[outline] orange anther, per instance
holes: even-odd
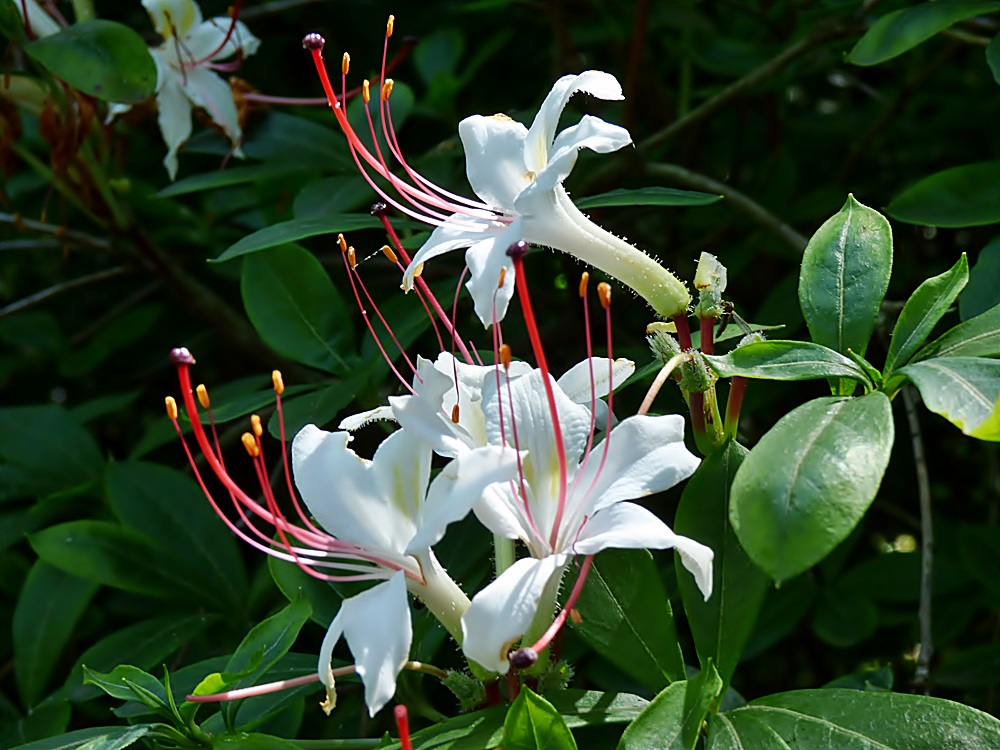
[[[390,14],[387,19],[386,32],[386,36],[390,38],[393,34],[394,28],[394,15]]]
[[[584,271],[581,276],[579,287],[579,295],[581,298],[585,297],[587,292],[589,280],[589,272]]]
[[[196,395],[203,409],[210,409],[210,401],[206,386],[203,384],[199,384],[196,388]]]
[[[272,371],[272,381],[273,387],[277,395],[282,395],[285,388],[280,370],[276,369]]]
[[[394,83],[393,79],[386,79],[383,84],[380,92],[382,101],[387,101],[391,94],[393,87]]]
[[[505,281],[506,271],[506,266],[501,267],[498,281],[498,289],[502,289],[504,285]]]
[[[178,409],[176,401],[172,396],[166,396],[165,401],[166,410],[169,420],[176,421],[178,417]]]
[[[346,254],[348,247],[347,243],[343,234],[338,234],[337,242],[342,252]]]
[[[605,310],[609,307],[611,300],[611,288],[609,284],[605,282],[601,282],[597,288],[598,295],[601,305]]]
[[[364,79],[362,86],[362,92],[363,100],[367,105],[370,101],[370,83],[368,79]]]
[[[511,361],[511,351],[509,345],[505,344],[500,346],[499,352],[500,360],[505,369],[509,368]]]
[[[460,414],[460,408],[457,402],[453,407],[451,414],[451,421],[456,424],[460,423],[459,422]]]
[[[578,625],[582,623],[583,619],[579,611],[575,608],[571,608],[569,612],[569,617],[573,623]]]
[[[424,269],[424,263],[418,263],[414,270],[413,275],[415,279],[421,276]]]
[[[259,450],[255,438],[249,433],[243,433],[241,439],[245,449],[250,456],[254,458],[259,457]]]
[[[254,435],[258,438],[262,436],[263,430],[261,420],[258,415],[255,414],[251,416],[251,424]]]
[[[398,259],[395,253],[389,245],[383,245],[381,249],[382,253],[394,264],[398,263]]]
[[[350,56],[348,52],[344,52],[342,58],[342,73],[345,77],[349,73],[350,63]]]
[[[347,254],[349,263],[352,269],[355,269],[357,266],[357,261],[355,248],[351,245],[347,250]]]

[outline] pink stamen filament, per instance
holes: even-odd
[[[406,707],[400,704],[394,707],[394,715],[399,733],[401,750],[413,750],[408,722],[408,716]]]
[[[321,681],[317,672],[300,677],[215,694],[203,695],[188,695],[185,701],[195,703],[204,703],[221,702],[242,699],[271,693]],[[334,677],[338,677],[357,672],[354,665],[347,667],[338,668],[332,670]]]
[[[530,648],[538,654],[545,649],[560,630],[579,597],[593,561],[593,555],[585,556],[573,589],[563,608],[543,635]]]

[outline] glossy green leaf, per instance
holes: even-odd
[[[1000,85],[1000,34],[995,34],[986,48],[986,60],[996,82]]]
[[[265,163],[231,167],[223,170],[219,169],[185,178],[172,183],[157,193],[158,197],[164,198],[234,186],[262,182],[282,176],[300,168],[295,164]]]
[[[503,744],[505,750],[576,750],[577,746],[572,734],[559,712],[544,698],[534,693],[530,688],[522,687],[517,697],[509,709],[504,723]]]
[[[863,357],[878,316],[891,273],[892,263],[892,236],[888,222],[878,212],[859,203],[850,195],[842,210],[824,223],[810,239],[802,260],[798,292],[800,305],[813,341],[845,355],[848,349]],[[847,395],[854,391],[853,383],[841,380],[833,382],[835,394]]]
[[[992,642],[965,649],[947,652],[934,669],[934,683],[943,687],[965,690],[977,688],[987,688],[1000,683],[1000,643]]]
[[[963,322],[982,314],[1000,304],[1000,236],[997,236],[982,249],[970,271],[969,281],[959,299],[959,314]]]
[[[344,373],[348,369],[343,357],[353,349],[352,327],[343,325],[349,317],[346,307],[324,268],[312,254],[298,246],[288,245],[252,255],[244,259],[241,277],[241,290],[245,308],[251,321],[264,340],[276,351],[298,362],[332,372]]]
[[[845,378],[871,387],[871,381],[864,371],[852,360],[824,346],[808,342],[777,340],[747,344],[721,356],[706,355],[705,360],[720,377],[742,376],[748,378],[782,381],[791,381],[824,378]]]
[[[772,750],[776,747],[899,750],[970,750],[995,746],[1000,735],[1000,721],[973,708],[944,699],[908,694],[835,689],[793,691],[761,698],[734,710],[710,717],[706,750]]]
[[[928,409],[946,418],[967,435],[990,441],[1000,441],[1000,431],[995,423],[1000,401],[1000,360],[975,357],[940,357],[913,363],[899,370],[898,375],[912,382],[920,392],[922,400]]]
[[[94,740],[122,735],[123,730],[137,730],[141,727],[146,727],[150,725],[136,725],[131,727],[114,726],[100,727],[91,727],[73,731],[68,733],[31,742],[18,746],[13,750],[80,750],[92,750],[86,745]]]
[[[1000,304],[993,308],[950,329],[918,352],[913,358],[913,362],[945,357],[1000,357]]]
[[[618,746],[618,750],[645,750],[649,748],[665,748],[669,750],[694,750],[700,733],[702,723],[717,699],[723,693],[723,682],[710,661],[702,672],[688,680],[671,684],[658,695],[635,721],[627,727]]]
[[[25,743],[31,743],[60,735],[70,725],[71,707],[66,703],[57,699],[46,700],[18,718],[14,718],[12,708],[13,704],[4,699],[0,703],[9,716],[0,726],[0,748],[8,748]]]
[[[15,4],[18,0],[0,0],[0,34],[10,39],[19,43],[23,43],[26,39],[26,34],[24,24],[21,16]]]
[[[101,100],[111,102],[139,102],[152,96],[157,82],[156,67],[146,44],[137,32],[122,24],[104,19],[97,19],[77,23],[62,29],[58,33],[29,42],[24,45],[25,52],[50,72],[77,90]]]
[[[947,169],[924,178],[905,190],[892,200],[886,208],[886,212],[895,219],[912,224],[956,228],[1000,223],[1000,161],[976,163]]]
[[[776,588],[771,588],[768,592],[754,628],[744,649],[743,659],[751,659],[777,644],[796,628],[812,607],[818,595],[818,587],[811,577],[798,576]]]
[[[948,271],[923,282],[906,302],[894,327],[884,369],[887,377],[893,370],[905,365],[925,340],[965,286],[969,276],[967,259],[964,252],[957,263]]]
[[[574,629],[603,657],[651,690],[659,691],[670,682],[683,679],[685,672],[676,633],[672,611],[652,556],[646,550],[606,550],[597,556],[576,606],[582,617],[581,623],[574,625]]]
[[[112,697],[124,701],[139,701],[164,716],[170,717],[165,688],[161,682],[147,672],[130,665],[119,665],[107,674],[94,671],[83,665],[84,684],[90,684],[99,688]]]
[[[269,556],[268,565],[272,578],[279,589],[291,603],[303,592],[312,606],[311,619],[326,629],[339,611],[343,599],[356,592],[347,593],[348,584],[321,581],[303,572],[296,564]]]
[[[768,576],[748,558],[729,522],[730,489],[734,475],[747,454],[746,448],[730,440],[724,447],[705,458],[685,486],[673,523],[675,532],[707,545],[714,551],[712,596],[706,601],[689,573],[675,563],[680,592],[701,665],[705,668],[709,659],[717,665],[723,684],[728,684],[746,642],[753,628],[770,582]]]
[[[638,189],[617,189],[599,195],[591,196],[575,201],[578,208],[585,209],[600,207],[636,206],[644,205],[661,206],[699,206],[710,205],[723,199],[723,195],[661,187],[649,187]]]
[[[279,223],[257,231],[243,238],[225,250],[213,262],[221,262],[267,249],[286,245],[305,238],[328,234],[330,248],[336,248],[336,234],[368,229],[382,228],[382,224],[377,218],[366,215],[345,214],[316,218],[300,218]],[[394,221],[394,227],[399,225]]]
[[[63,651],[74,634],[78,622],[97,590],[97,584],[68,574],[40,560],[35,563],[26,579],[13,614],[12,633],[15,659],[14,663],[18,687],[25,705],[34,706],[42,696]]]
[[[279,111],[272,111],[258,118],[252,118],[243,148],[246,158],[319,171],[347,171],[353,174],[356,169],[345,139],[331,113],[324,123]]]
[[[730,520],[751,559],[779,582],[804,571],[823,558],[852,531],[874,499],[889,459],[894,433],[889,399],[880,391],[856,399],[820,398],[804,404],[782,418],[746,457],[733,480]]]
[[[892,12],[878,19],[858,41],[847,57],[848,62],[863,66],[876,65],[891,59],[909,50],[943,30],[964,19],[1000,10],[1000,3],[983,0],[940,0],[936,2],[926,2]]]
[[[358,391],[370,383],[370,377],[363,377],[361,373],[356,373],[342,380],[336,379],[329,385],[313,392],[283,401],[283,415],[286,439],[290,439],[307,424],[326,425],[334,420],[337,414],[351,403]],[[276,410],[268,421],[268,432],[272,437],[280,438],[280,426]]]
[[[227,603],[221,610],[238,612],[243,609],[247,586],[246,574],[236,540],[213,510],[204,494],[193,480],[168,467],[142,462],[120,462],[110,465],[107,475],[107,494],[112,509],[124,524],[149,536],[162,545],[178,576],[187,576],[205,590],[207,599]]]

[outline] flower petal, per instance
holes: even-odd
[[[232,20],[227,17],[216,17],[192,27],[184,39],[184,60],[190,63],[221,60],[239,52],[245,57],[254,54],[260,46],[260,40],[252,34],[242,21],[237,21],[231,32]]]
[[[561,113],[572,95],[581,90],[603,100],[619,100],[623,98],[621,86],[613,75],[601,71],[591,70],[579,74],[564,76],[557,81],[543,102],[525,138],[524,157],[526,168],[538,174],[545,168],[549,161],[550,149]]]
[[[463,650],[466,656],[485,668],[504,675],[509,669],[507,654],[514,643],[526,632],[536,614],[539,600],[545,587],[567,562],[568,555],[550,555],[542,559],[522,558],[506,570],[492,583],[475,595],[470,606],[462,616]]]
[[[503,320],[514,291],[515,271],[512,259],[507,254],[507,249],[514,243],[521,239],[520,220],[518,219],[507,228],[489,240],[477,243],[469,248],[466,253],[466,260],[470,275],[469,281],[465,285],[474,301],[475,310],[484,327],[488,328],[492,325],[494,318],[498,321]],[[498,287],[502,268],[504,283]]]
[[[461,224],[467,224],[472,220],[461,214],[453,214],[446,223],[436,228],[425,243],[414,255],[410,263],[404,272],[402,288],[407,291],[412,289],[417,268],[423,265],[426,261],[453,250],[469,247],[487,238],[490,232],[501,231],[502,225],[491,225],[484,221],[482,225],[486,231],[482,232],[471,230]]]
[[[58,33],[61,29],[58,23],[34,0],[28,0],[24,2],[20,0],[15,0],[13,4],[21,14],[23,20],[26,9],[28,21],[25,25],[26,31],[29,26],[33,38],[41,38]]]
[[[635,372],[635,363],[625,358],[615,359],[612,364],[605,357],[593,357],[584,360],[568,370],[557,381],[561,389],[571,400],[589,407],[592,398],[600,399],[606,396],[609,392],[621,386]]]
[[[342,419],[338,426],[339,430],[353,431],[361,428],[374,421],[384,420],[391,421],[395,421],[395,416],[390,406],[381,406]]]
[[[329,689],[333,687],[328,678],[333,649],[343,633],[354,658],[356,669],[365,689],[365,700],[372,717],[395,695],[397,677],[408,659],[412,638],[412,627],[403,572],[397,572],[388,580],[344,601],[325,637],[320,651],[319,676]]]
[[[470,184],[477,196],[490,206],[502,209],[512,209],[514,199],[534,178],[524,163],[524,145],[528,132],[524,125],[502,114],[490,116],[475,115],[460,121],[459,134],[465,151],[467,175]]]
[[[548,191],[564,181],[573,169],[580,149],[587,148],[599,153],[606,153],[618,150],[632,142],[631,138],[627,130],[619,126],[608,123],[599,118],[588,115],[583,117],[579,123],[562,131],[556,138],[549,153],[548,161],[543,169],[537,173],[535,181],[524,191]]]
[[[418,553],[433,546],[442,538],[448,525],[465,517],[489,485],[510,480],[517,475],[517,453],[511,449],[494,446],[486,446],[466,452],[449,462],[431,484],[422,511],[420,526],[406,549],[406,554]]]
[[[192,27],[202,23],[202,15],[199,6],[192,0],[142,0],[142,4],[147,11],[158,34],[165,40],[169,40],[175,37],[183,38]]]
[[[242,136],[237,110],[229,84],[217,74],[205,67],[198,67],[186,71],[185,78],[184,91],[194,104],[205,109],[215,123],[222,128],[233,144],[238,144]]]
[[[450,419],[443,407],[444,395],[455,388],[451,378],[433,367],[425,367],[419,371],[423,380],[415,389],[414,395],[390,397],[389,402],[395,418],[408,433],[424,442],[434,451],[444,456],[455,457],[474,446],[468,434]]]
[[[178,167],[177,153],[182,144],[190,137],[192,131],[191,114],[191,106],[178,79],[172,76],[165,76],[156,96],[158,108],[158,123],[165,143],[168,149],[163,161],[171,180],[176,178]]]

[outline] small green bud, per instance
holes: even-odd
[[[701,318],[718,318],[723,314],[722,295],[727,285],[727,270],[716,257],[702,251],[695,275],[694,284],[699,293],[699,302],[695,309],[696,315]]]
[[[449,670],[446,677],[442,682],[455,696],[459,703],[461,712],[467,713],[475,710],[486,703],[486,692],[482,683],[469,675],[453,670]]]
[[[574,669],[568,662],[562,661],[558,661],[549,664],[548,668],[538,677],[537,693],[543,694],[566,689],[574,674]]]
[[[668,362],[672,357],[681,352],[680,346],[676,338],[672,334],[676,329],[673,323],[663,322],[655,322],[648,325],[646,330],[648,343],[655,357],[659,358],[664,363]]]
[[[717,376],[707,366],[700,352],[693,351],[691,359],[682,363],[680,369],[682,376],[680,387],[690,393],[704,393],[711,389],[717,380]]]

